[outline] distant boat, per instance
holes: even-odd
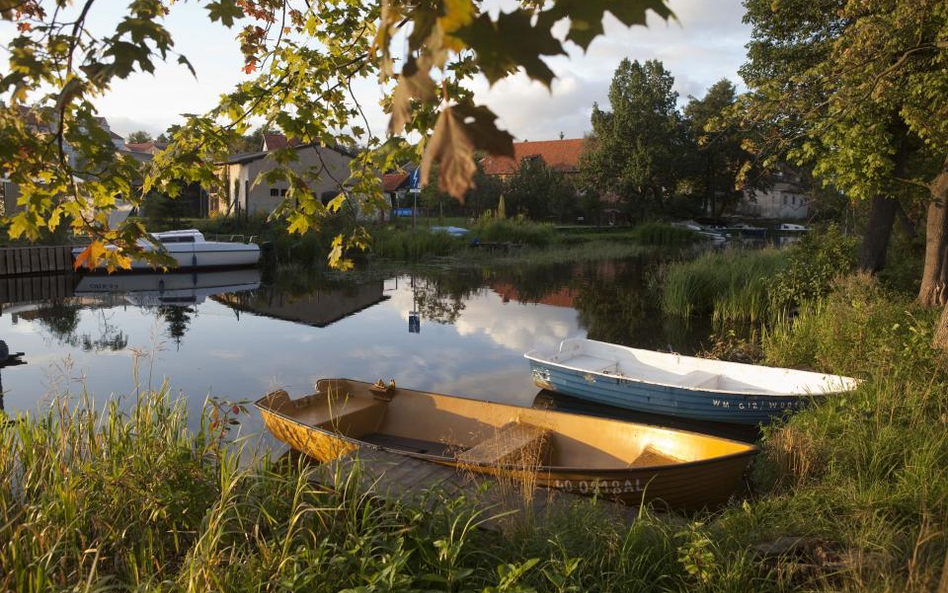
[[[256,265],[260,257],[260,247],[254,243],[245,243],[214,241],[207,241],[200,231],[193,229],[154,233],[150,236],[160,245],[160,250],[171,256],[178,264],[177,269],[247,267]],[[150,270],[155,268],[149,263],[142,260],[132,260],[132,270]],[[145,239],[140,239],[139,244],[144,250],[152,252],[156,250],[155,244]],[[85,247],[75,247],[72,252],[74,259],[84,251]],[[115,247],[110,245],[106,248],[113,251]]]
[[[786,412],[801,409],[812,399],[857,388],[857,380],[846,377],[803,371],[706,359],[632,348],[585,339],[567,339],[562,342],[558,350],[550,352],[532,351],[524,355],[530,362],[533,381],[540,388],[596,402],[639,411],[700,420],[745,424],[765,423]]]
[[[749,225],[745,223],[739,223],[728,228],[729,231],[739,233],[741,236],[751,238],[765,238],[767,234],[767,230],[766,228]]]
[[[785,232],[805,232],[809,230],[808,228],[802,225],[790,223],[781,223],[777,228],[778,231]]]
[[[728,237],[726,233],[720,230],[711,228],[700,224],[692,220],[686,220],[671,223],[671,225],[679,228],[683,228],[691,230],[699,234],[703,239],[708,240],[714,243],[723,243],[727,241]]]
[[[293,400],[284,390],[271,393],[256,402],[268,429],[285,444],[324,462],[365,447],[431,461],[476,473],[522,476],[524,471],[534,472],[536,485],[578,494],[595,495],[631,504],[659,500],[674,508],[697,509],[725,502],[738,485],[751,456],[758,450],[752,445],[712,436],[618,420],[521,407],[343,379],[318,380],[315,394]]]
[[[463,237],[471,231],[465,228],[453,226],[433,226],[429,228],[431,232],[436,232],[445,233],[450,235],[454,237]]]

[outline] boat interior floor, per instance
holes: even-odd
[[[409,438],[380,433],[372,433],[358,439],[364,442],[383,447],[390,450],[410,453],[450,457],[456,456],[463,448],[444,443]]]

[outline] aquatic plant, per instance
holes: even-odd
[[[650,221],[636,225],[628,235],[631,241],[644,245],[668,247],[679,247],[692,245],[702,241],[701,235],[691,229],[679,227],[666,223],[654,221]]]
[[[685,317],[695,315],[713,315],[715,320],[720,322],[744,320],[755,321],[766,320],[771,313],[769,291],[769,285],[775,275],[787,265],[787,253],[774,249],[757,250],[729,250],[722,252],[709,252],[693,260],[677,262],[668,265],[661,277],[661,304],[665,312]]]

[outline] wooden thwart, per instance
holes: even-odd
[[[545,461],[549,431],[536,426],[524,423],[510,423],[500,428],[492,435],[469,449],[458,454],[457,458],[461,463],[484,464],[524,464],[543,465]]]

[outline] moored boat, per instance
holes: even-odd
[[[517,476],[528,470],[538,486],[618,500],[630,505],[659,500],[673,508],[696,509],[725,502],[739,484],[744,471],[756,448],[752,445],[718,437],[617,420],[515,406],[344,379],[318,380],[316,394],[292,400],[285,391],[272,392],[256,402],[268,429],[282,442],[324,463],[365,446],[456,467],[468,472]]]
[[[217,241],[207,241],[200,231],[192,229],[154,233],[151,235],[155,242],[139,239],[139,244],[145,251],[153,251],[157,249],[173,258],[177,263],[177,269],[247,267],[256,265],[260,258],[260,247],[252,242],[244,243]],[[154,269],[151,264],[142,260],[132,260],[132,269],[137,270]],[[73,258],[77,257],[86,248],[78,247],[73,249]],[[114,250],[114,246],[108,245],[107,249]],[[156,243],[161,247],[156,247]]]
[[[533,381],[540,388],[627,409],[699,420],[746,424],[766,423],[776,416],[802,408],[815,398],[854,389],[859,382],[852,378],[811,372],[706,359],[632,348],[585,339],[565,339],[556,351],[534,351],[524,354],[530,364]]]

